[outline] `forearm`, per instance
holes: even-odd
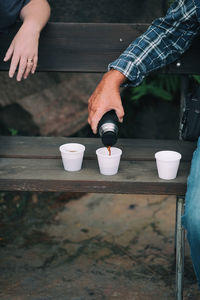
[[[104,84],[108,83],[110,89],[119,89],[121,85],[123,85],[127,80],[126,76],[122,75],[124,74],[118,71],[119,70],[111,69],[109,72],[105,73],[103,77],[102,76],[102,81]]]
[[[20,16],[23,21],[22,25],[13,39],[8,49],[4,58],[4,61],[7,61],[11,59],[11,62],[9,71],[9,75],[12,79],[18,67],[17,76],[17,81],[19,81],[23,78],[26,79],[30,72],[34,74],[37,66],[38,58],[38,47],[40,32],[47,22],[49,18],[50,14],[50,8],[46,0],[32,0],[21,9]]]
[[[24,25],[29,28],[31,28],[32,32],[38,33],[38,35],[47,22],[50,16],[50,7],[47,1],[45,0],[32,0],[26,5],[25,5],[21,11],[20,16],[23,21],[23,25]]]

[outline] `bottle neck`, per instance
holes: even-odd
[[[104,125],[103,123],[99,129],[99,135],[102,137],[105,132],[112,132],[116,134],[117,136],[118,132],[118,126],[116,124],[112,123],[104,123]]]

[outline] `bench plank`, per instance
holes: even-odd
[[[122,148],[123,152],[119,173],[114,176],[104,176],[100,175],[95,152],[97,148],[102,146],[101,140],[96,138],[76,138],[54,137],[21,137],[0,137],[0,190],[55,191],[68,191],[118,193],[165,194],[177,194],[181,195],[185,193],[187,176],[189,172],[190,161],[195,143],[183,142],[175,140],[157,140],[123,139],[119,140],[118,146]],[[154,155],[155,151],[166,149],[177,150],[181,152],[184,158],[181,163],[180,171],[178,177],[172,181],[167,181],[158,179]],[[79,172],[72,173],[64,171],[58,147],[62,144],[69,142],[80,142],[86,146],[86,152],[84,158],[83,169]]]
[[[61,159],[32,159],[10,158],[0,158],[0,190],[4,190],[11,191],[15,190],[22,191],[65,191],[78,192],[110,193],[133,194],[176,194],[183,195],[186,190],[186,182],[190,164],[186,162],[182,162],[180,168],[178,176],[175,180],[171,181],[158,179],[155,161],[136,161],[132,160],[126,161],[122,161],[120,164],[119,174],[112,176],[104,176],[99,173],[98,165],[96,160],[90,160],[84,159],[83,167],[81,171],[77,172],[66,172],[63,168]]]
[[[45,159],[54,158],[60,158],[59,147],[62,144],[70,142],[79,142],[85,145],[86,147],[85,157],[88,159],[96,159],[96,155],[95,152],[97,148],[102,147],[101,138],[86,138],[52,137],[12,137],[0,136],[0,157],[9,158],[47,158]],[[162,140],[140,139],[119,139],[119,140],[116,146],[122,149],[123,153],[122,160],[154,160],[154,156],[155,152],[162,150],[172,150],[180,152],[182,155],[182,160],[186,161],[190,161],[194,150],[196,146],[196,142],[190,142],[174,140]]]
[[[127,46],[147,29],[150,24],[122,24],[88,23],[48,23],[41,35],[39,50],[39,60],[37,70],[40,71],[56,71],[79,72],[105,72],[109,63],[114,60],[125,50]],[[197,37],[190,48],[180,59],[181,64],[178,68],[175,62],[162,70],[164,71],[162,72],[180,74],[200,74],[200,63],[199,59],[200,45],[200,38]],[[2,62],[10,43],[20,26],[20,23],[14,25],[8,34],[1,34],[0,61],[0,70],[8,70],[9,66],[9,63]]]

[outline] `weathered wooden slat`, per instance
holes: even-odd
[[[52,137],[22,137],[18,136],[14,137],[10,137],[0,136],[0,157],[15,158],[60,158],[59,146],[62,144],[72,142],[76,142],[84,144],[86,147],[85,158],[90,159],[96,159],[96,149],[103,146],[100,138],[86,138]],[[122,149],[123,153],[122,160],[154,160],[154,156],[155,152],[162,150],[172,150],[180,152],[183,156],[182,160],[186,161],[190,161],[194,150],[196,145],[196,143],[174,140],[162,140],[140,139],[119,139],[119,140],[116,146]]]
[[[38,71],[57,71],[80,72],[106,72],[108,63],[109,63],[118,57],[133,40],[144,32],[148,28],[149,24],[106,24],[102,23],[98,24],[66,23],[49,23],[43,31],[41,35],[39,51],[39,56]],[[200,74],[200,63],[199,59],[200,45],[200,40],[198,37],[188,52],[183,55],[180,61],[182,66],[177,67],[176,63],[172,64],[167,68],[162,71],[167,72],[181,74]],[[16,24],[10,31],[8,34],[1,34],[0,57],[0,70],[8,70],[9,66],[9,63],[4,63],[3,58],[8,47],[12,39],[19,28],[20,24]]]
[[[147,27],[147,25],[134,25],[106,24],[92,24],[70,23],[49,23],[43,31],[41,35],[39,51],[38,71],[59,71],[92,72],[105,72],[107,68],[108,63],[117,58],[120,53],[127,47],[130,42],[143,32]],[[0,59],[0,69],[8,69],[8,64],[2,63],[3,56],[11,40],[19,27],[19,24],[12,28],[8,35],[1,36]]]
[[[77,191],[82,192],[106,193],[143,194],[184,194],[186,189],[186,182],[190,164],[182,162],[180,168],[179,173],[176,179],[172,181],[162,180],[158,179],[157,171],[155,162],[133,161],[121,161],[118,174],[113,176],[104,176],[99,173],[97,161],[84,159],[83,167],[81,171],[77,172],[65,172],[62,165],[61,159],[24,159],[0,158],[0,190],[37,191],[69,191],[73,192]]]

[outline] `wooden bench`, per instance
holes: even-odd
[[[186,181],[189,170],[191,157],[194,147],[194,143],[171,140],[154,140],[120,139],[116,145],[121,148],[123,152],[119,173],[113,177],[100,175],[97,162],[95,150],[102,146],[100,139],[90,138],[78,138],[50,137],[5,137],[1,136],[0,141],[1,145],[0,150],[0,190],[13,191],[11,190],[26,191],[61,191],[65,192],[69,191],[73,192],[102,193],[137,194],[155,194],[184,195],[186,190]],[[178,176],[175,180],[171,181],[163,180],[158,179],[154,156],[155,152],[164,149],[171,149],[182,153],[183,157]],[[71,142],[77,142],[77,140],[86,146],[82,171],[72,173],[64,171],[59,151],[59,146],[64,143]]]
[[[176,299],[182,299],[183,289],[183,267],[184,233],[181,223],[181,217],[184,207],[184,196],[186,189],[186,183],[193,151],[195,147],[195,143],[173,140],[152,140],[120,139],[117,146],[123,149],[123,153],[119,173],[114,176],[103,176],[99,174],[95,151],[98,147],[102,146],[100,139],[56,137],[2,137],[0,139],[0,190],[7,191],[63,191],[97,193],[146,194],[164,194],[177,196],[176,257]],[[126,48],[129,43],[146,30],[147,25],[143,24],[79,24],[49,23],[42,33],[40,42],[38,71],[90,72],[105,72],[109,62],[113,60]],[[158,179],[154,157],[155,152],[164,149],[176,150],[181,153],[183,157],[177,179],[170,181]],[[184,100],[185,83],[189,74],[199,74],[200,64],[198,57],[200,43],[197,39],[181,60],[160,71],[167,73],[182,74],[182,104]],[[74,173],[64,172],[58,148],[61,144],[72,141],[80,142],[86,146],[83,167],[81,171]],[[16,24],[8,34],[1,37],[0,56],[0,70],[8,70],[9,64],[2,61],[11,40],[21,24]]]

